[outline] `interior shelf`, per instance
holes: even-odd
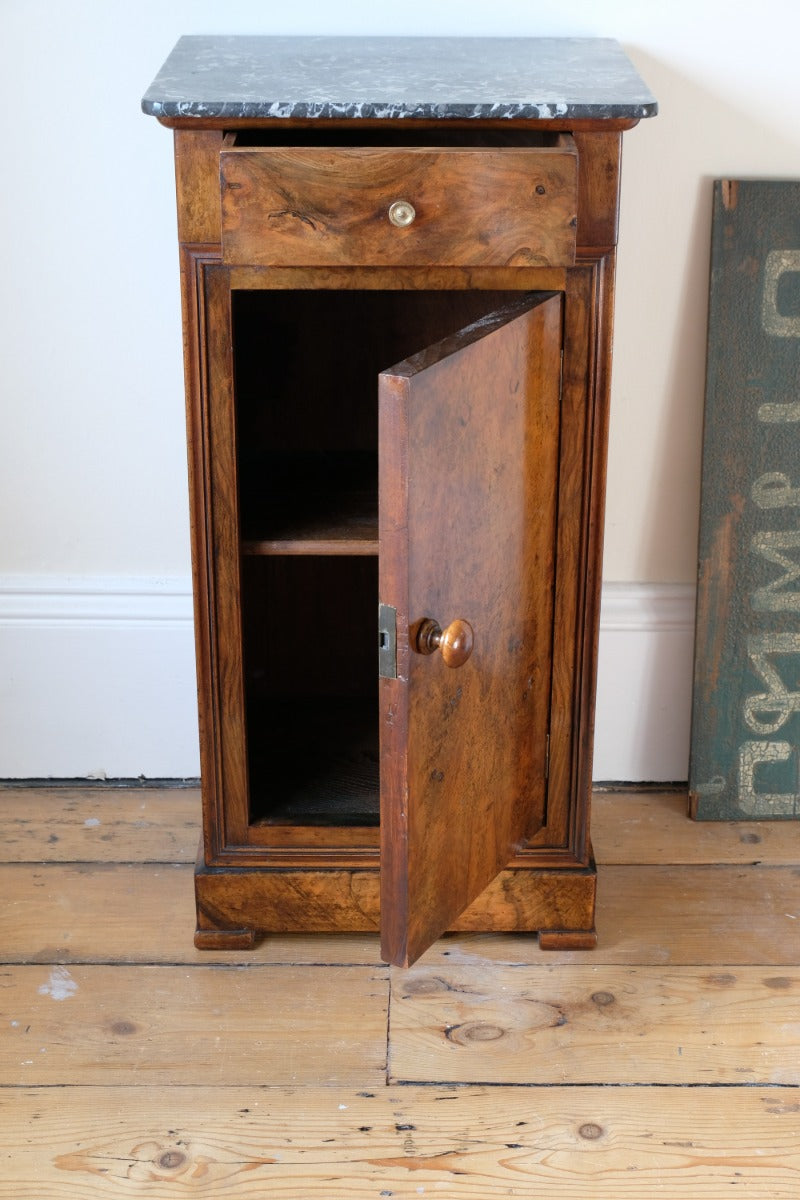
[[[378,555],[377,455],[366,453],[332,453],[326,455],[298,454],[264,456],[244,467],[242,488],[243,504],[242,553],[246,555]]]

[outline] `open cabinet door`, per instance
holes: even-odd
[[[561,296],[526,295],[379,376],[380,433],[381,767],[381,917],[383,957],[400,966],[412,962],[451,925],[543,823],[545,814],[547,745],[550,699],[562,329]]]

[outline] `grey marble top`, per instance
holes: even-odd
[[[156,117],[209,119],[276,118],[580,119],[643,118],[657,113],[655,100],[615,40],[594,38],[502,38],[187,36],[180,39],[142,100],[143,111]]]

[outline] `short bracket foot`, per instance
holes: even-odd
[[[211,927],[203,917],[199,916],[194,938],[194,944],[197,949],[213,951],[228,950],[249,950],[253,948],[257,939],[257,932],[251,928],[226,929]]]
[[[562,929],[540,930],[538,934],[538,940],[540,949],[549,951],[554,950],[559,951],[590,950],[595,948],[597,944],[597,931],[593,928],[589,930],[566,930]]]

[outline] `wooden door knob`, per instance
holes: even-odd
[[[474,644],[474,633],[470,624],[462,619],[457,619],[450,623],[443,632],[437,621],[426,617],[419,625],[412,643],[415,650],[421,654],[428,655],[439,649],[446,666],[453,668],[460,667],[471,655]]]

